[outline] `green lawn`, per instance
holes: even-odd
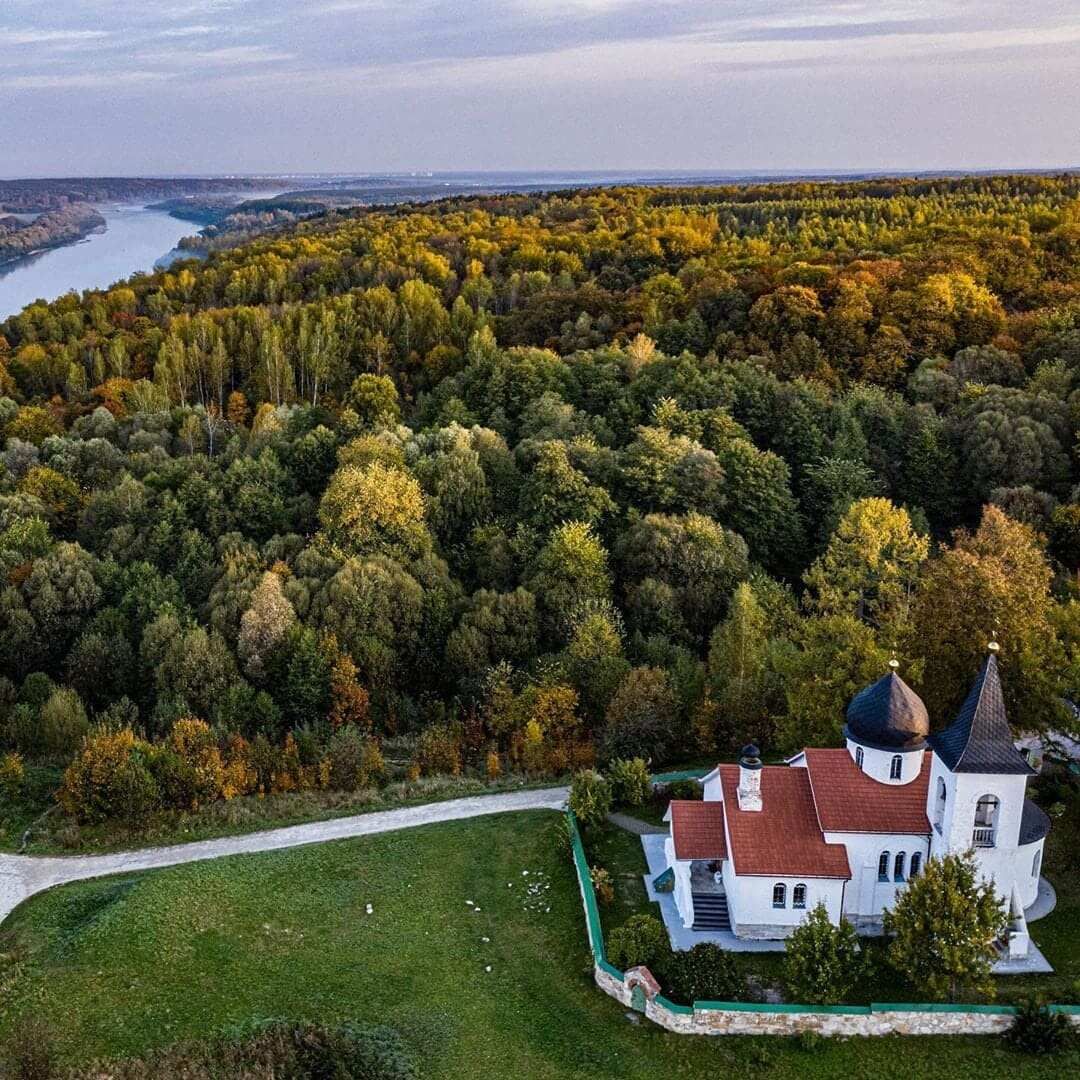
[[[352,1018],[395,1025],[422,1056],[425,1077],[445,1080],[712,1077],[723,1071],[774,1077],[978,1077],[1009,1072],[1013,1078],[1061,1076],[1080,1062],[1023,1059],[991,1039],[844,1040],[804,1051],[794,1039],[687,1038],[627,1019],[622,1008],[592,985],[580,901],[570,861],[554,840],[559,819],[554,813],[534,812],[496,816],[288,851],[240,857],[65,887],[33,899],[14,913],[1,936],[5,956],[0,988],[4,1024],[28,1007],[53,1021],[70,1060],[133,1053],[257,1016]],[[529,882],[542,886],[530,897]]]

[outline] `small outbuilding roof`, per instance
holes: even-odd
[[[894,670],[853,696],[847,710],[845,735],[854,741],[871,748],[886,750],[905,751],[923,748],[929,729],[929,717],[924,703]]]
[[[672,800],[670,804],[671,832],[677,859],[724,859],[727,855],[727,850],[724,823],[723,804],[716,801]]]
[[[956,718],[951,725],[930,737],[928,742],[945,765],[954,773],[969,773],[1033,775],[1035,771],[1015,747],[1007,716],[996,655],[990,652]]]
[[[823,749],[807,748],[804,753],[819,825],[823,832],[901,834],[922,836],[930,834],[931,829],[926,810],[931,761],[930,755],[925,755],[918,777],[906,784],[887,784],[874,779],[857,766],[846,749]]]
[[[765,765],[761,771],[761,811],[740,810],[738,801],[739,767],[730,763],[719,766],[732,860],[737,874],[752,876],[850,879],[851,874],[845,845],[826,843],[818,824],[807,769]]]

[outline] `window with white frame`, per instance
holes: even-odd
[[[890,857],[890,852],[886,850],[881,853],[879,858],[878,875],[879,881],[889,881]]]
[[[855,758],[855,762],[858,768],[862,770],[864,766],[864,752],[862,747],[856,747]]]
[[[904,881],[904,877],[906,857],[906,853],[902,851],[896,854],[894,864],[894,879],[897,881]]]
[[[807,905],[806,903],[807,897],[807,886],[803,883],[799,883],[794,886],[793,891],[793,909],[805,909]]]
[[[909,872],[909,877],[913,878],[917,876],[921,868],[922,856],[920,852],[914,852],[911,857]]]
[[[897,754],[892,757],[890,768],[890,780],[899,780],[902,776],[902,755]]]
[[[786,907],[786,885],[783,883],[776,883],[773,888],[773,908],[782,908]]]

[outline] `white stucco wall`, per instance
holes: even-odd
[[[932,854],[957,853],[972,849],[976,807],[982,795],[994,795],[999,801],[994,848],[975,847],[974,851],[982,879],[993,881],[1000,897],[1008,903],[1015,883],[1025,907],[1034,901],[1038,882],[1031,874],[1032,861],[1040,843],[1019,846],[1019,832],[1027,784],[1027,776],[950,772],[934,754],[928,793],[928,816],[935,826],[932,836]],[[939,778],[945,782],[946,803],[939,830],[937,813]]]
[[[910,875],[911,856],[915,851],[920,852],[924,868],[928,855],[928,837],[908,834],[877,834],[825,833],[827,843],[843,843],[847,849],[852,878],[844,892],[844,914],[860,928],[865,928],[866,920],[879,920],[884,910],[892,907]],[[878,880],[879,855],[886,849],[889,853],[889,880],[883,883]],[[896,882],[894,877],[895,857],[901,851],[905,852],[904,882]]]
[[[833,923],[840,920],[844,881],[806,877],[762,877],[727,874],[728,864],[725,862],[725,883],[733,929],[738,936],[752,938],[781,938],[787,936],[819,902],[823,902]],[[806,908],[800,909],[793,908],[793,892],[795,884],[805,884],[807,888]],[[779,883],[786,884],[786,904],[784,908],[773,908],[773,886]]]
[[[853,760],[857,760],[857,749],[861,748],[863,752],[862,770],[876,780],[885,784],[898,785],[910,783],[918,777],[922,766],[925,750],[915,750],[904,752],[892,750],[881,750],[861,745],[848,738],[846,744],[848,752]],[[891,779],[892,760],[895,756],[899,756],[901,763],[901,774],[899,780]]]
[[[718,770],[713,770],[715,771],[702,779],[704,792],[703,797],[705,801],[723,801],[722,789],[720,776]]]
[[[667,864],[673,871],[675,880],[673,892],[673,897],[685,927],[690,927],[694,919],[693,903],[691,892],[691,860],[676,860],[673,839],[670,834],[665,838],[664,851]]]

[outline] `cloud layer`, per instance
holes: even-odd
[[[0,8],[0,114],[7,174],[91,172],[544,167],[775,169],[1053,166],[1080,163],[1080,10],[1069,0],[702,0],[147,0],[132,6],[109,0],[6,0]]]

